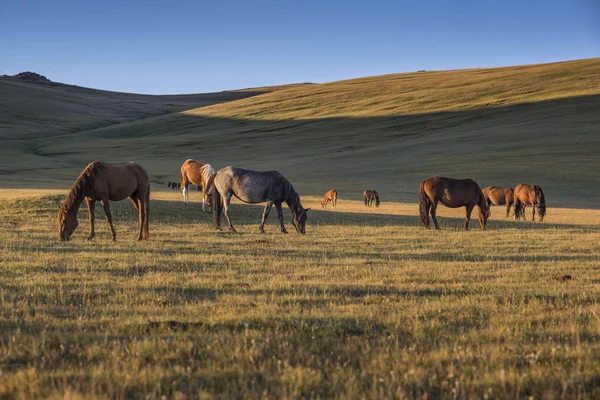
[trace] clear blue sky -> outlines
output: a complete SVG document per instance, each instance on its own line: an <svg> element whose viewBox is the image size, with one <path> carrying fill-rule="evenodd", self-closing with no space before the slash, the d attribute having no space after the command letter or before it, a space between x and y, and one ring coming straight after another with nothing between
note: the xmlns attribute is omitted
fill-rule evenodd
<svg viewBox="0 0 600 400"><path fill-rule="evenodd" d="M0 74L13 74L28 70L40 73L55 81L109 90L156 94L173 93L193 93L297 82L323 82L362 76L420 70L497 66L556 61L600 56L600 0L503 0L325 1L253 1L249 0L177 1L0 0Z"/></svg>

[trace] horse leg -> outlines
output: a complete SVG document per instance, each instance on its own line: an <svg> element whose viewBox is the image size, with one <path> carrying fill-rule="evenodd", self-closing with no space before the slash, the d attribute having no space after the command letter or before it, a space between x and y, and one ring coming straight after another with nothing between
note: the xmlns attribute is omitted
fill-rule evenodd
<svg viewBox="0 0 600 400"><path fill-rule="evenodd" d="M526 218L525 212L527 204L523 203L521 209L521 214L524 221L527 221Z"/></svg>
<svg viewBox="0 0 600 400"><path fill-rule="evenodd" d="M188 195L188 186L187 181L183 187L182 191L184 200L184 205L187 205L188 203L189 196ZM204 203L203 205L203 210L204 208Z"/></svg>
<svg viewBox="0 0 600 400"><path fill-rule="evenodd" d="M535 212L536 206L534 203L532 206L533 211L532 212L532 222L535 222Z"/></svg>
<svg viewBox="0 0 600 400"><path fill-rule="evenodd" d="M282 204L280 203L276 203L275 205L278 217L280 223L281 231L282 233L286 234L288 233L284 225L283 216Z"/></svg>
<svg viewBox="0 0 600 400"><path fill-rule="evenodd" d="M435 201L431 203L431 208L430 213L435 226L436 231L437 230L441 230L440 229L438 222L436 218L437 202Z"/></svg>
<svg viewBox="0 0 600 400"><path fill-rule="evenodd" d="M425 201L424 208L425 206L424 213L424 219L425 229L429 229L430 227L430 222L429 215L431 207L431 203L429 201Z"/></svg>
<svg viewBox="0 0 600 400"><path fill-rule="evenodd" d="M140 199L140 207L143 207L144 213L144 226L143 239L148 240L149 238L149 203L150 193L148 192L145 197L146 198Z"/></svg>
<svg viewBox="0 0 600 400"><path fill-rule="evenodd" d="M512 205L512 202L507 201L506 204L507 202L506 213L506 218L509 218L510 214L510 210Z"/></svg>
<svg viewBox="0 0 600 400"><path fill-rule="evenodd" d="M142 240L143 232L144 221L143 210L143 205L139 196L135 194L129 197L131 201L134 206L138 212L139 218L139 232L137 241Z"/></svg>
<svg viewBox="0 0 600 400"><path fill-rule="evenodd" d="M229 192L227 192L224 197L223 202L224 210L224 214L228 222L230 231L237 232L233 226L230 219L228 212L232 194Z"/></svg>
<svg viewBox="0 0 600 400"><path fill-rule="evenodd" d="M269 201L265 207L263 213L261 221L259 228L260 233L265 233L264 228L264 224L273 204L273 202Z"/></svg>
<svg viewBox="0 0 600 400"><path fill-rule="evenodd" d="M464 227L464 230L467 231L469 230L469 225L471 214L473 210L474 206L472 205L467 205L466 208L466 219Z"/></svg>
<svg viewBox="0 0 600 400"><path fill-rule="evenodd" d="M88 208L90 227L90 233L87 240L90 241L94 238L95 235L94 230L94 224L95 214L94 216L95 208L95 200L93 200L86 198L86 200Z"/></svg>
<svg viewBox="0 0 600 400"><path fill-rule="evenodd" d="M109 206L109 200L107 199L102 199L101 202L103 206L106 217L109 224L112 236L113 241L116 241L116 231L113 225L111 212Z"/></svg>

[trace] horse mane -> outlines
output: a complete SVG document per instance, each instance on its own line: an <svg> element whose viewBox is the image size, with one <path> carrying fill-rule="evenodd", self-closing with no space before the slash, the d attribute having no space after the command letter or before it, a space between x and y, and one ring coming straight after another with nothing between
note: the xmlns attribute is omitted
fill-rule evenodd
<svg viewBox="0 0 600 400"><path fill-rule="evenodd" d="M82 202L86 195L99 169L105 165L102 162L96 161L89 164L81 173L73 185L61 208L64 212L68 212Z"/></svg>
<svg viewBox="0 0 600 400"><path fill-rule="evenodd" d="M302 207L300 202L300 198L298 194L293 187L293 185L285 178L283 178L285 182L285 201L290 209L292 209L294 213L298 208Z"/></svg>
<svg viewBox="0 0 600 400"><path fill-rule="evenodd" d="M205 191L209 186L208 182L213 178L215 174L214 170L210 164L204 164L200 169L203 181L207 183L206 184L207 188L204 188Z"/></svg>
<svg viewBox="0 0 600 400"><path fill-rule="evenodd" d="M535 187L536 197L539 196L539 206L546 206L545 201L545 197L543 191L540 186L536 185L535 184L534 189Z"/></svg>

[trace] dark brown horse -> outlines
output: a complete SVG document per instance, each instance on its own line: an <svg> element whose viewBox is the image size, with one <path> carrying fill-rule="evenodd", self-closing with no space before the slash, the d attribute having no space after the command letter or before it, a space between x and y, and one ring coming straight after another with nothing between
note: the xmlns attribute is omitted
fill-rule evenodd
<svg viewBox="0 0 600 400"><path fill-rule="evenodd" d="M539 212L539 221L542 222L546 213L546 206L544 194L540 186L527 184L518 184L514 191L515 205L515 211L514 216L516 221L522 217L526 221L525 212L526 205L532 205L533 210L532 213L532 220L535 222L536 207Z"/></svg>
<svg viewBox="0 0 600 400"><path fill-rule="evenodd" d="M83 200L87 202L89 214L90 230L89 240L94 238L94 217L95 203L98 199L102 204L112 235L112 239L116 241L116 233L113 224L109 205L109 201L120 201L129 197L139 214L139 220L140 226L138 240L148 239L149 235L148 229L150 186L146 169L135 163L107 163L96 161L91 163L85 168L77 179L58 213L58 227L59 239L63 241L68 240L78 225L77 213Z"/></svg>
<svg viewBox="0 0 600 400"><path fill-rule="evenodd" d="M332 209L334 210L336 209L337 201L337 190L333 189L332 189L328 191L327 191L324 196L322 201L321 204L322 209L326 209L325 208L329 201L331 201L332 205Z"/></svg>
<svg viewBox="0 0 600 400"><path fill-rule="evenodd" d="M500 188L492 186L488 186L483 189L482 192L486 200L488 208L489 208L491 204L498 205L506 205L506 217L510 217L510 210L514 202L514 189L510 188Z"/></svg>
<svg viewBox="0 0 600 400"><path fill-rule="evenodd" d="M373 202L375 201L376 208L380 206L380 202L378 194L376 190L365 190L363 194L365 206L370 207L371 207Z"/></svg>
<svg viewBox="0 0 600 400"><path fill-rule="evenodd" d="M490 213L484 196L480 188L476 182L470 179L456 179L441 177L432 177L421 182L419 190L420 210L420 215L425 228L429 228L429 212L431 215L436 229L440 229L436 217L436 212L438 201L450 208L466 207L466 220L463 228L468 231L470 218L473 209L476 205L480 208L479 219L480 225L483 231Z"/></svg>

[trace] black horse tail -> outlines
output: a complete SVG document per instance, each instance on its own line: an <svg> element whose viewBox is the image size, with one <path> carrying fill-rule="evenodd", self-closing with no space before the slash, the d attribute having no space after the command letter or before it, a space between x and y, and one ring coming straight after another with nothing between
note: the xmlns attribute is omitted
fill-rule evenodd
<svg viewBox="0 0 600 400"><path fill-rule="evenodd" d="M212 198L212 211L213 215L214 229L220 229L220 220L222 209L222 205L221 196L215 184L214 191Z"/></svg>
<svg viewBox="0 0 600 400"><path fill-rule="evenodd" d="M424 181L420 183L419 192L419 206L420 216L423 223L426 227L428 224L428 216L427 211L429 207L430 201L425 192L424 185Z"/></svg>
<svg viewBox="0 0 600 400"><path fill-rule="evenodd" d="M517 196L515 196L514 201L514 219L517 220L521 219L522 215L522 211L523 206L521 202Z"/></svg>
<svg viewBox="0 0 600 400"><path fill-rule="evenodd" d="M545 197L541 187L536 185L535 187L536 195L536 200L539 206L544 206L546 205L545 201Z"/></svg>

